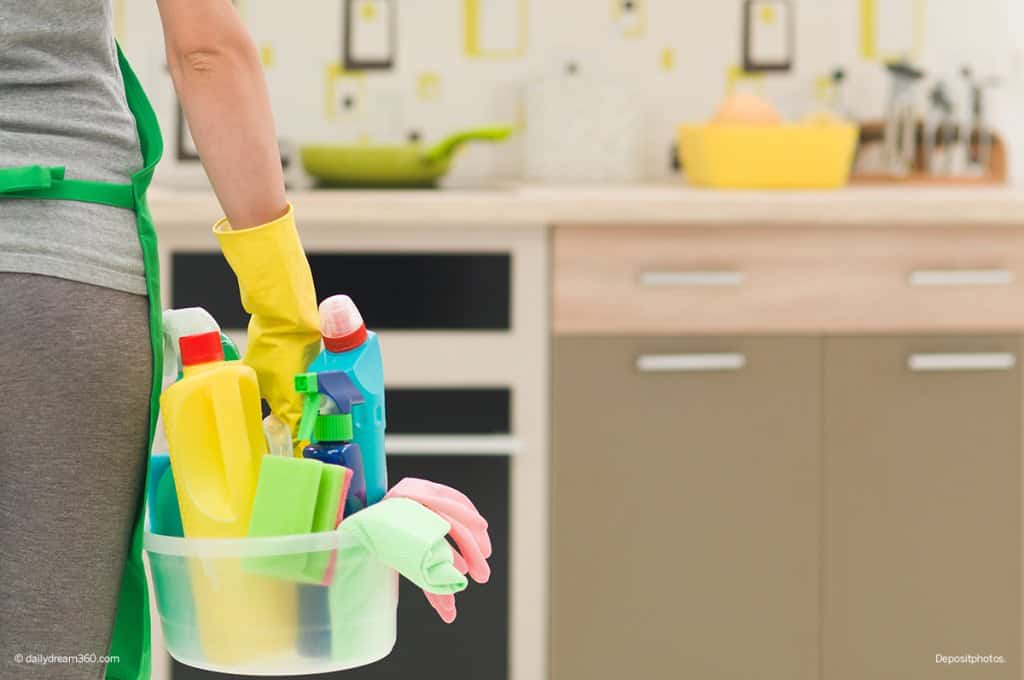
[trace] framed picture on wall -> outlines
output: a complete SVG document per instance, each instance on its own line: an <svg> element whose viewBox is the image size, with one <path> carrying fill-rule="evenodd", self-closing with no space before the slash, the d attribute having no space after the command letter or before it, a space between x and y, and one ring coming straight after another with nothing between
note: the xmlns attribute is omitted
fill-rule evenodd
<svg viewBox="0 0 1024 680"><path fill-rule="evenodd" d="M742 61L744 70L749 72L788 71L792 68L794 57L794 8L790 0L746 0L744 4L743 21L743 50Z"/></svg>
<svg viewBox="0 0 1024 680"><path fill-rule="evenodd" d="M345 69L350 71L371 70L389 70L394 67L396 48L397 4L395 0L344 0L342 62Z"/></svg>

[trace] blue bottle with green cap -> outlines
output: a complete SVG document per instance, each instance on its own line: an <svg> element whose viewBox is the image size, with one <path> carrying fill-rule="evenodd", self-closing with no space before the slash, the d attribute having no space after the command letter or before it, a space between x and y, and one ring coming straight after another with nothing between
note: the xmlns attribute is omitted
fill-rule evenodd
<svg viewBox="0 0 1024 680"><path fill-rule="evenodd" d="M348 516L366 507L367 503L366 479L360 447L353 440L353 426L351 413L340 413L336 414L317 414L313 434L313 443L303 449L303 457L315 459L327 464L344 466L352 470L353 474L348 494L346 498L344 515Z"/></svg>

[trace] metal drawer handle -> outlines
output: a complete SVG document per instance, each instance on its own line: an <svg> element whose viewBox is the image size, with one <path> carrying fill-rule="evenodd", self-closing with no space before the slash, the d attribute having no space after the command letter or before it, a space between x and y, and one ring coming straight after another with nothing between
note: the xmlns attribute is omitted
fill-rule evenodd
<svg viewBox="0 0 1024 680"><path fill-rule="evenodd" d="M916 286L991 286L1011 285L1015 281L1014 273L1007 269L985 269L965 270L913 270L909 276L909 285Z"/></svg>
<svg viewBox="0 0 1024 680"><path fill-rule="evenodd" d="M738 353L717 353L715 354L678 354L640 355L636 360L637 369L642 372L688 372L711 371L734 371L743 369L746 365L746 356Z"/></svg>
<svg viewBox="0 0 1024 680"><path fill-rule="evenodd" d="M734 287L742 285L745 280L744 272L725 270L687 270L685 271L650 271L641 273L640 278L641 285L649 287Z"/></svg>
<svg viewBox="0 0 1024 680"><path fill-rule="evenodd" d="M957 353L955 354L911 354L908 360L908 366L910 370L919 372L930 371L1001 371L1014 369L1018 357L1013 353Z"/></svg>
<svg viewBox="0 0 1024 680"><path fill-rule="evenodd" d="M518 454L523 449L522 441L514 437L506 435L388 435L385 440L385 452L390 455L491 455L498 456Z"/></svg>

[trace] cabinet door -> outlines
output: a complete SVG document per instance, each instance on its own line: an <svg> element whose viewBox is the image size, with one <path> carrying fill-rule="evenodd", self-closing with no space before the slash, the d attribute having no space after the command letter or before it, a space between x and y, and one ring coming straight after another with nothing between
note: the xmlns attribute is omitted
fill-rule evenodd
<svg viewBox="0 0 1024 680"><path fill-rule="evenodd" d="M917 680L944 675L935 655L1002 655L1007 663L962 668L961 677L1020 678L1020 371L1014 364L1020 341L1015 338L934 338L863 337L828 339L825 346L825 492L824 680Z"/></svg>
<svg viewBox="0 0 1024 680"><path fill-rule="evenodd" d="M620 680L624 678L664 678L812 680L819 672L820 466L820 341L812 338L709 338L701 339L559 338L554 343L553 481L551 667L553 680Z"/></svg>

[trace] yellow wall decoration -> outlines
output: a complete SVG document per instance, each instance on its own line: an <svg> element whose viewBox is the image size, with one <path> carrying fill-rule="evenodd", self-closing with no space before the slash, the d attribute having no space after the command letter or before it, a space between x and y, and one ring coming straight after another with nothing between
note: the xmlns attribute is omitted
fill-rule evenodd
<svg viewBox="0 0 1024 680"><path fill-rule="evenodd" d="M672 71L675 67L675 48L667 47L662 49L659 56L659 63L663 71Z"/></svg>
<svg viewBox="0 0 1024 680"><path fill-rule="evenodd" d="M423 101L433 101L439 99L441 95L441 79L440 75L434 72L422 72L417 79L417 97Z"/></svg>
<svg viewBox="0 0 1024 680"><path fill-rule="evenodd" d="M861 53L864 58L886 62L899 61L919 57L923 50L925 33L926 0L860 0L861 44ZM894 30L907 32L906 39L894 48L887 36ZM883 33L883 23L899 21L900 17L891 15L898 14L910 16Z"/></svg>
<svg viewBox="0 0 1024 680"><path fill-rule="evenodd" d="M478 58L514 59L524 55L527 47L528 0L463 0L464 30L464 47L467 55Z"/></svg>
<svg viewBox="0 0 1024 680"><path fill-rule="evenodd" d="M275 54L273 46L269 44L261 45L259 50L261 62L265 68L269 68L273 66L275 59Z"/></svg>
<svg viewBox="0 0 1024 680"><path fill-rule="evenodd" d="M726 93L732 93L740 83L749 83L755 85L757 89L761 89L763 82L763 74L759 72L749 72L744 70L740 65L734 64L729 67L726 72Z"/></svg>

